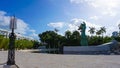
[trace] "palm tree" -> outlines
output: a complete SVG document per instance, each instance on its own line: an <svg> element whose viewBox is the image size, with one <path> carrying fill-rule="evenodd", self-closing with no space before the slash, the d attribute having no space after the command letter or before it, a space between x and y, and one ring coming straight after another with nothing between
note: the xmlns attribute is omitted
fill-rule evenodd
<svg viewBox="0 0 120 68"><path fill-rule="evenodd" d="M65 37L66 39L65 44L67 45L71 44L71 39L72 41L71 37L72 39L72 34L69 30L65 32Z"/></svg>
<svg viewBox="0 0 120 68"><path fill-rule="evenodd" d="M100 37L101 33L103 38L103 34L106 33L106 28L105 27L101 27L100 30L97 30L96 35L99 35Z"/></svg>
<svg viewBox="0 0 120 68"><path fill-rule="evenodd" d="M120 35L120 24L118 24L119 30L119 37Z"/></svg>
<svg viewBox="0 0 120 68"><path fill-rule="evenodd" d="M72 44L76 45L80 45L80 34L76 29L74 32L73 30L72 37L70 38L72 43Z"/></svg>
<svg viewBox="0 0 120 68"><path fill-rule="evenodd" d="M100 28L102 36L103 38L103 34L106 33L106 28L104 27L102 27Z"/></svg>
<svg viewBox="0 0 120 68"><path fill-rule="evenodd" d="M97 30L96 35L100 36L101 34L101 30Z"/></svg>
<svg viewBox="0 0 120 68"><path fill-rule="evenodd" d="M59 30L56 28L53 30L57 33Z"/></svg>
<svg viewBox="0 0 120 68"><path fill-rule="evenodd" d="M102 43L104 43L103 34L106 33L106 28L104 27L100 27L100 31L99 29L96 33L98 36L99 34L99 38L102 33Z"/></svg>
<svg viewBox="0 0 120 68"><path fill-rule="evenodd" d="M95 32L95 27L89 27L90 31L89 29L88 33L89 31L92 37Z"/></svg>
<svg viewBox="0 0 120 68"><path fill-rule="evenodd" d="M80 33L78 31L74 31L72 34L73 38L75 39L80 38Z"/></svg>
<svg viewBox="0 0 120 68"><path fill-rule="evenodd" d="M68 30L68 31L65 32L65 37L68 39L70 39L72 33Z"/></svg>

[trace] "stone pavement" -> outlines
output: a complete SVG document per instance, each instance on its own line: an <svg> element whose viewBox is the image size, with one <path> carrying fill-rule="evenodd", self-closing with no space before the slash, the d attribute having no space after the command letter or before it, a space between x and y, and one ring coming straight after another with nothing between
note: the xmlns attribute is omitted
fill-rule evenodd
<svg viewBox="0 0 120 68"><path fill-rule="evenodd" d="M120 68L120 55L63 55L51 54L47 54L35 53L23 52L17 51L16 54L16 64L21 68ZM0 51L0 64L6 62L7 60L7 51ZM3 68L3 65L0 65L0 68Z"/></svg>

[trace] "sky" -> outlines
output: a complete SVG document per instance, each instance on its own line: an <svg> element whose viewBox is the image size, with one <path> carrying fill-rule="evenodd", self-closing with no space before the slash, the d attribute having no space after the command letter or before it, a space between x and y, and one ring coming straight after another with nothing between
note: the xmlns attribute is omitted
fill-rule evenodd
<svg viewBox="0 0 120 68"><path fill-rule="evenodd" d="M106 27L106 35L111 35L113 31L117 31L119 30L118 25L120 22L120 7L119 9L120 4L120 0L1 0L0 5L0 27L1 29L10 30L9 28L10 18L11 16L15 15L17 19L17 28L15 31L21 35L24 36L30 37L35 39L39 39L37 35L48 30L54 30L56 27L59 31L58 34L64 35L64 32L68 30L72 31L77 30L79 25L84 21L86 24L87 25L86 34L89 35L89 31L88 33L89 27L95 27L97 31L98 29L99 31L100 27Z"/></svg>

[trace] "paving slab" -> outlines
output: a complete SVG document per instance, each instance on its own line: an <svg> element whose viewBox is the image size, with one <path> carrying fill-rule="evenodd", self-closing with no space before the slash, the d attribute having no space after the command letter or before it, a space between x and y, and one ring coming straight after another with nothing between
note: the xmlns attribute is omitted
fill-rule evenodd
<svg viewBox="0 0 120 68"><path fill-rule="evenodd" d="M70 55L50 54L34 53L25 52L17 51L16 54L16 59L15 57L16 63L20 68L120 68L120 55ZM0 51L0 68L3 68L2 62L4 64L7 60L7 51Z"/></svg>

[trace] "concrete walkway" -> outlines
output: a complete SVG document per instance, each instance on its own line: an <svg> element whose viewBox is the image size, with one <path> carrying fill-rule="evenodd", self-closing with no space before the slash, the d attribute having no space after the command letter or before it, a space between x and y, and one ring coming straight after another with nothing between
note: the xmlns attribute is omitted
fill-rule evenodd
<svg viewBox="0 0 120 68"><path fill-rule="evenodd" d="M120 55L64 55L48 54L32 53L25 52L21 52L17 51L16 54L16 64L21 68L120 68ZM7 52L5 51L0 51L0 64L6 62L7 60ZM0 68L3 68L3 65L0 65Z"/></svg>

